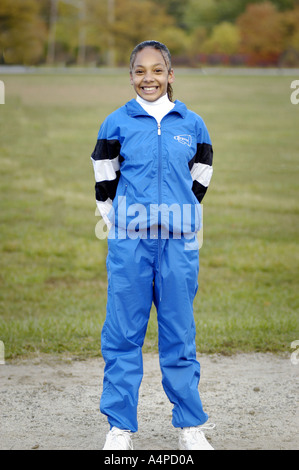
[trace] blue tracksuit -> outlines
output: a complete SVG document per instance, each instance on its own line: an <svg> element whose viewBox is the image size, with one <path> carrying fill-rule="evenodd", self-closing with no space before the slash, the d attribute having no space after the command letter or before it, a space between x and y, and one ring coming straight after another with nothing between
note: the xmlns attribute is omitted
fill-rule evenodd
<svg viewBox="0 0 299 470"><path fill-rule="evenodd" d="M160 126L134 99L110 115L101 126L92 158L96 181L96 200L104 219L112 225L108 240L107 270L108 274L108 295L106 320L102 332L102 352L105 362L104 386L101 401L101 411L107 415L111 426L137 431L137 411L138 393L143 374L142 349L152 304L156 306L158 319L159 353L163 387L169 399L173 404L173 426L178 427L196 426L204 423L208 418L202 407L198 389L200 366L196 359L195 326L193 311L193 302L198 286L197 282L199 265L196 234L200 227L200 204L209 184L212 174L212 147L209 135L203 120L177 100L173 109L162 120Z"/></svg>

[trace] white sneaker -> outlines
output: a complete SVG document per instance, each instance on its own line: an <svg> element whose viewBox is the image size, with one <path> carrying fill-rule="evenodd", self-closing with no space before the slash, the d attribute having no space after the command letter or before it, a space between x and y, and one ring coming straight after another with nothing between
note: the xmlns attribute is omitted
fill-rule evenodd
<svg viewBox="0 0 299 470"><path fill-rule="evenodd" d="M207 440L203 432L204 429L209 430L214 429L215 425L211 424L209 425L194 427L188 427L184 428L180 431L179 442L179 450L214 450Z"/></svg>
<svg viewBox="0 0 299 470"><path fill-rule="evenodd" d="M112 428L109 432L106 437L106 441L103 450L133 450L133 446L131 436L130 437L131 432L126 430L122 430L116 427L112 427Z"/></svg>

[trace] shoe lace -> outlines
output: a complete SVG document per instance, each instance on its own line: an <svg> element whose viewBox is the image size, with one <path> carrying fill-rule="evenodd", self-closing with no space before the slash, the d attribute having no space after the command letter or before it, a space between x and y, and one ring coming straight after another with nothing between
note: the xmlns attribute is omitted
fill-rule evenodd
<svg viewBox="0 0 299 470"><path fill-rule="evenodd" d="M191 440L194 442L196 442L199 438L203 440L205 440L205 437L203 431L207 431L212 430L214 429L216 425L213 423L210 423L206 424L196 427L185 428L185 431L188 435L189 440Z"/></svg>
<svg viewBox="0 0 299 470"><path fill-rule="evenodd" d="M196 428L197 429L200 431L204 430L206 431L213 430L216 426L216 424L212 423L209 423L205 424L201 426Z"/></svg>

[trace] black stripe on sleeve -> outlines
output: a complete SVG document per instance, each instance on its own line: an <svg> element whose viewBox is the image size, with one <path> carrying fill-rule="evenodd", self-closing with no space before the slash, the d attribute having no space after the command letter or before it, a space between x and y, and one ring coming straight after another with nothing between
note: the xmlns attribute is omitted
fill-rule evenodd
<svg viewBox="0 0 299 470"><path fill-rule="evenodd" d="M112 160L119 156L121 147L119 140L115 140L99 139L96 144L95 148L91 156L95 160L105 160L107 159Z"/></svg>
<svg viewBox="0 0 299 470"><path fill-rule="evenodd" d="M116 174L116 179L115 179L111 181L102 181L95 184L95 190L96 200L104 202L109 198L112 200L115 198L117 188L120 176L120 171L117 171Z"/></svg>
<svg viewBox="0 0 299 470"><path fill-rule="evenodd" d="M194 180L192 189L196 197L199 202L200 203L201 203L206 193L208 188L199 183L200 182L195 181Z"/></svg>
<svg viewBox="0 0 299 470"><path fill-rule="evenodd" d="M189 162L189 169L191 170L195 162L196 163L200 163L212 166L213 160L213 149L211 144L203 143L201 144L197 144L197 151L195 155Z"/></svg>

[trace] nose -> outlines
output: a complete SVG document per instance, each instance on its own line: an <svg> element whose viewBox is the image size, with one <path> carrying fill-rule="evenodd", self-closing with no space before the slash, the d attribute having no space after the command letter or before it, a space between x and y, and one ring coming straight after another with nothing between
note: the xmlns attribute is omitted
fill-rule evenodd
<svg viewBox="0 0 299 470"><path fill-rule="evenodd" d="M148 83L153 81L154 80L151 72L149 71L147 71L144 76L144 82Z"/></svg>

